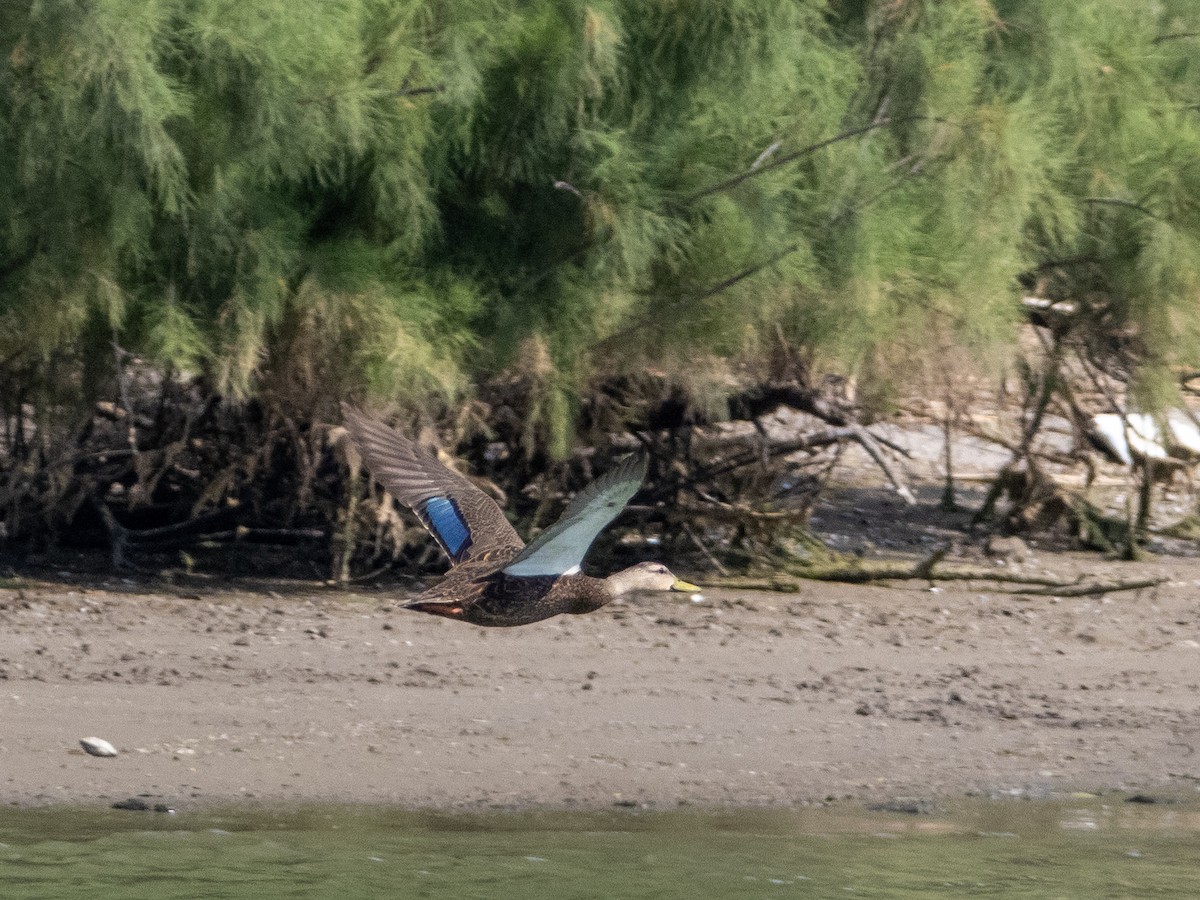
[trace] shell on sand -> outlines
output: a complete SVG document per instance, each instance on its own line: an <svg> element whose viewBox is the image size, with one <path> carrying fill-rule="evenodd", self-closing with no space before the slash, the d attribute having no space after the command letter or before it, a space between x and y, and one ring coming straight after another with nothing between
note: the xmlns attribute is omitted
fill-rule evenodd
<svg viewBox="0 0 1200 900"><path fill-rule="evenodd" d="M112 744L107 741L97 737L88 737L80 740L80 744L89 755L100 757L114 757L118 755L118 751Z"/></svg>

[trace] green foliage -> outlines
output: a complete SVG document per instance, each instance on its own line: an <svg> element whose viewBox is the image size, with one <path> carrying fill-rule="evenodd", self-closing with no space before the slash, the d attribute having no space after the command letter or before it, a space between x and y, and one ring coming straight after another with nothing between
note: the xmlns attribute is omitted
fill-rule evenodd
<svg viewBox="0 0 1200 900"><path fill-rule="evenodd" d="M1200 11L1186 0L1146 4L1042 0L854 2L847 0L542 0L521 4L354 0L298 5L280 0L42 0L0 8L0 357L10 372L43 373L25 386L10 378L5 404L34 398L52 361L64 380L103 369L116 343L168 370L203 374L216 392L331 414L337 397L360 394L412 407L455 402L506 368L527 372L532 353L530 447L567 453L582 392L597 378L657 369L712 409L735 372L782 339L860 378L903 381L933 331L979 360L1013 345L1020 277L1050 265L1080 265L1079 285L1108 306L1109 322L1137 333L1145 352L1139 388L1146 403L1162 402L1172 367L1200 364L1200 61Z"/></svg>

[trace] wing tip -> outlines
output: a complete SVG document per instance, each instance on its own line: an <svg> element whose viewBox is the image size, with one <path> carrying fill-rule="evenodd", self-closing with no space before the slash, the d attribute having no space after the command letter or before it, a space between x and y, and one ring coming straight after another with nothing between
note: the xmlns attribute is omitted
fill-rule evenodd
<svg viewBox="0 0 1200 900"><path fill-rule="evenodd" d="M347 428L356 438L360 436L371 426L382 424L378 419L361 408L355 406L346 401L341 401L339 405L344 424Z"/></svg>
<svg viewBox="0 0 1200 900"><path fill-rule="evenodd" d="M640 480L644 480L649 470L649 455L644 449L640 449L631 453L627 459L628 463L633 471L639 472Z"/></svg>
<svg viewBox="0 0 1200 900"><path fill-rule="evenodd" d="M649 455L643 450L637 450L618 459L617 464L596 482L604 482L611 484L627 481L631 482L636 481L639 489L649 471Z"/></svg>

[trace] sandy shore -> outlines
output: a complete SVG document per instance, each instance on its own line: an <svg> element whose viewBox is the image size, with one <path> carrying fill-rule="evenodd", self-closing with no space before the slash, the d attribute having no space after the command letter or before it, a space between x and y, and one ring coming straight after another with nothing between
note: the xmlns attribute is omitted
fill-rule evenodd
<svg viewBox="0 0 1200 900"><path fill-rule="evenodd" d="M580 618L561 618L521 629L486 630L396 609L388 592L345 592L295 586L282 592L109 584L83 588L37 581L0 591L0 794L8 804L105 803L145 794L177 807L238 802L348 801L426 806L674 804L791 804L837 798L933 797L974 792L1085 790L1193 791L1200 782L1200 564L1184 559L1133 566L1065 556L1054 561L1105 573L1169 572L1173 582L1158 588L1097 598L1021 597L979 589L805 584L797 595L711 590L700 604L681 597L652 597ZM122 752L110 760L83 755L77 739L94 735L110 740Z"/></svg>

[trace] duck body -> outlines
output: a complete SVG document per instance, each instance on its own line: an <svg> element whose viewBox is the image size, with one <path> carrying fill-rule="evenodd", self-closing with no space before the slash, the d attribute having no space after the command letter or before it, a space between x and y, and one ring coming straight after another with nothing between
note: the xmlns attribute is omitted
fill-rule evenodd
<svg viewBox="0 0 1200 900"><path fill-rule="evenodd" d="M615 599L608 590L604 580L580 574L557 576L509 576L500 571L489 576L464 578L452 571L433 589L402 605L406 608L489 627L509 627L529 624L562 614L582 614L595 611Z"/></svg>
<svg viewBox="0 0 1200 900"><path fill-rule="evenodd" d="M638 590L695 591L699 588L677 578L661 563L642 563L601 579L580 573L582 559L598 533L621 511L640 486L647 465L643 458L629 458L579 493L557 522L526 547L496 503L479 488L379 420L344 405L343 410L348 434L374 477L391 493L414 511L451 560L453 566L438 584L402 605L406 608L487 627L509 627L529 624L562 614L582 614L596 611L624 594Z"/></svg>

